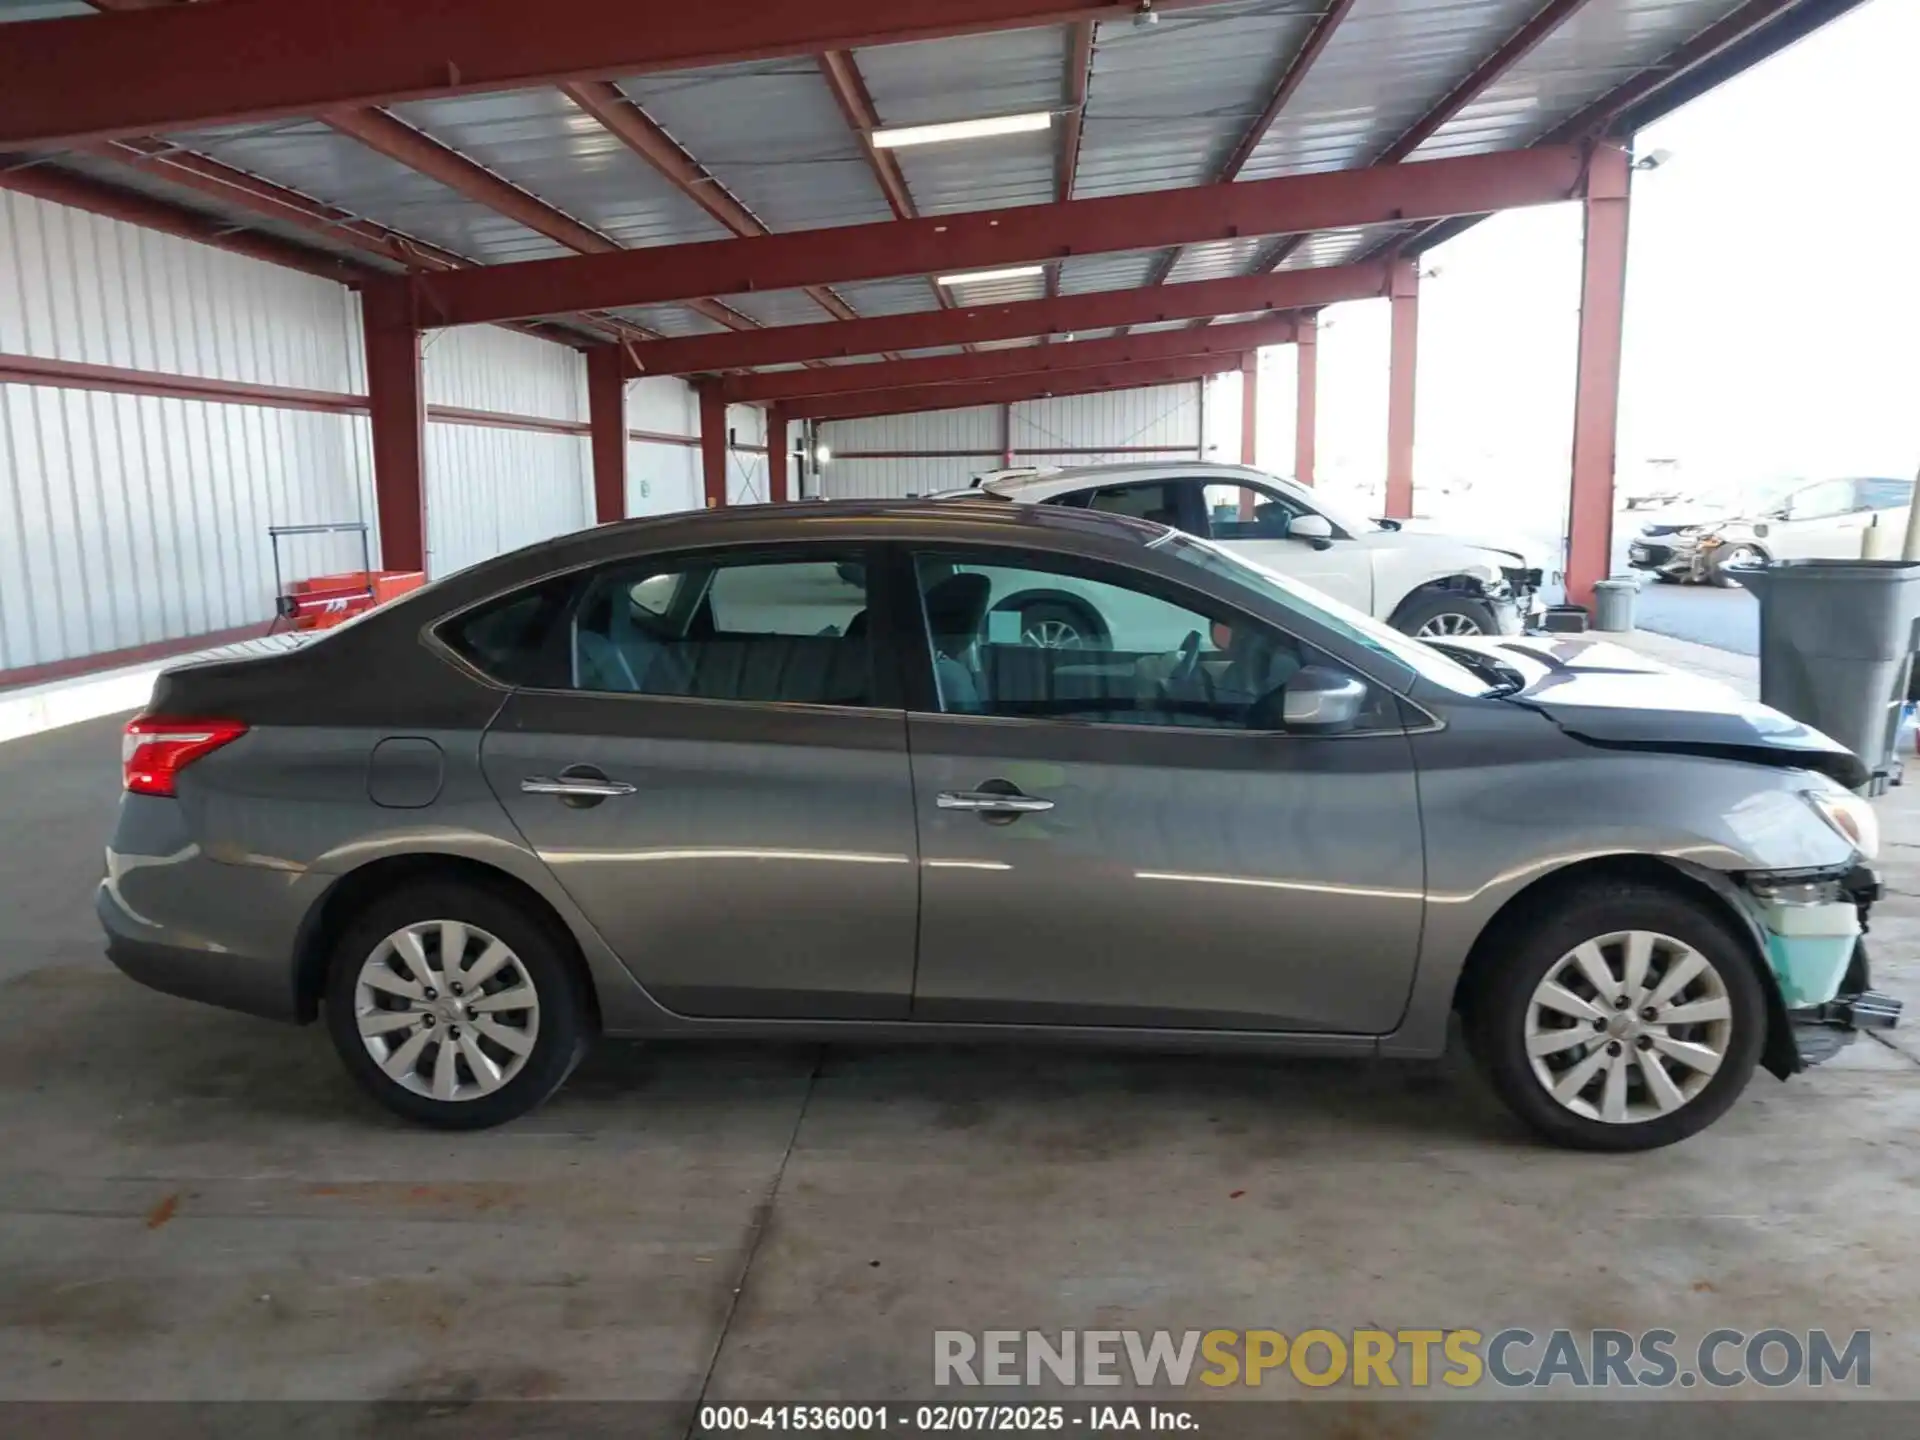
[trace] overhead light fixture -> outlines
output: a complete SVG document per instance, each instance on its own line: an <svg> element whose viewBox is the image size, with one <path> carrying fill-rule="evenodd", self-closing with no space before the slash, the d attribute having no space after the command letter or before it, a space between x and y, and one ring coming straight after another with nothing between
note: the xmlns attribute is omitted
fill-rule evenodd
<svg viewBox="0 0 1920 1440"><path fill-rule="evenodd" d="M938 277L935 284L945 287L953 287L1029 278L1045 274L1045 266L1036 264L1030 265L961 273Z"/></svg>
<svg viewBox="0 0 1920 1440"><path fill-rule="evenodd" d="M1051 110L924 125L879 128L870 133L871 144L880 149L891 149L1041 131L1051 128L1053 117Z"/></svg>

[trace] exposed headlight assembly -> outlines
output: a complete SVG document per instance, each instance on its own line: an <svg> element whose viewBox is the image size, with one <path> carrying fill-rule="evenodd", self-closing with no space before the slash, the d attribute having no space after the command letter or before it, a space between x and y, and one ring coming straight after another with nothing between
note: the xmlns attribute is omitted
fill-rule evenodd
<svg viewBox="0 0 1920 1440"><path fill-rule="evenodd" d="M1877 816L1870 804L1851 792L1837 788L1803 792L1804 797L1833 830L1850 843L1863 858L1870 860L1877 858L1880 845L1880 829Z"/></svg>

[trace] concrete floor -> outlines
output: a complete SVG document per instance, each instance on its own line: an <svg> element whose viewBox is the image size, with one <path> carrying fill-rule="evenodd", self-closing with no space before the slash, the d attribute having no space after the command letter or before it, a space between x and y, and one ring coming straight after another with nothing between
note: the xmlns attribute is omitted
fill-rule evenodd
<svg viewBox="0 0 1920 1440"><path fill-rule="evenodd" d="M504 1131L453 1137L403 1127L351 1090L318 1029L289 1029L171 1000L128 983L100 960L88 899L116 796L117 724L98 722L0 746L0 1198L0 1399L469 1399L575 1397L673 1399L676 1431L693 1400L929 1398L935 1328L1500 1327L1669 1327L1693 1338L1714 1326L1872 1328L1876 1393L1920 1396L1920 1270L1910 1257L1920 1214L1920 1026L1891 1047L1863 1039L1832 1065L1785 1085L1761 1075L1729 1118L1689 1144L1640 1157L1561 1154L1532 1143L1457 1060L1403 1067L939 1048L603 1047L552 1104ZM1882 986L1920 1003L1920 785L1885 802L1892 894L1875 934Z"/></svg>

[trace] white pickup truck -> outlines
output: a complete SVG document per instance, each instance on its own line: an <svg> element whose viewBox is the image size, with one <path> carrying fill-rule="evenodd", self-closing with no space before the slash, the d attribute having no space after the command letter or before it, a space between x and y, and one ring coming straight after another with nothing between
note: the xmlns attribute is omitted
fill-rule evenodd
<svg viewBox="0 0 1920 1440"><path fill-rule="evenodd" d="M986 476L968 494L1017 502L1088 508L1153 520L1224 545L1269 569L1309 585L1406 633L1421 637L1516 634L1538 621L1542 572L1519 552L1448 535L1402 530L1393 523L1346 515L1309 489L1248 467L1196 462L1159 462ZM1074 614L1072 597L1049 594L1022 610L1022 632L1031 644L1078 644L1077 625L1099 620Z"/></svg>

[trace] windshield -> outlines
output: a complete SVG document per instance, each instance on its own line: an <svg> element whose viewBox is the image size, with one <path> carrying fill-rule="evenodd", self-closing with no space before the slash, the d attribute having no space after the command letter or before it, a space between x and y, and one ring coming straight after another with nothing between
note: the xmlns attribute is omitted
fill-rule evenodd
<svg viewBox="0 0 1920 1440"><path fill-rule="evenodd" d="M1490 693L1486 681L1446 655L1312 588L1289 579L1219 546L1176 531L1150 543L1150 548L1193 565L1210 574L1248 588L1275 603L1308 616L1352 642L1397 661L1420 676L1457 693L1476 696Z"/></svg>

